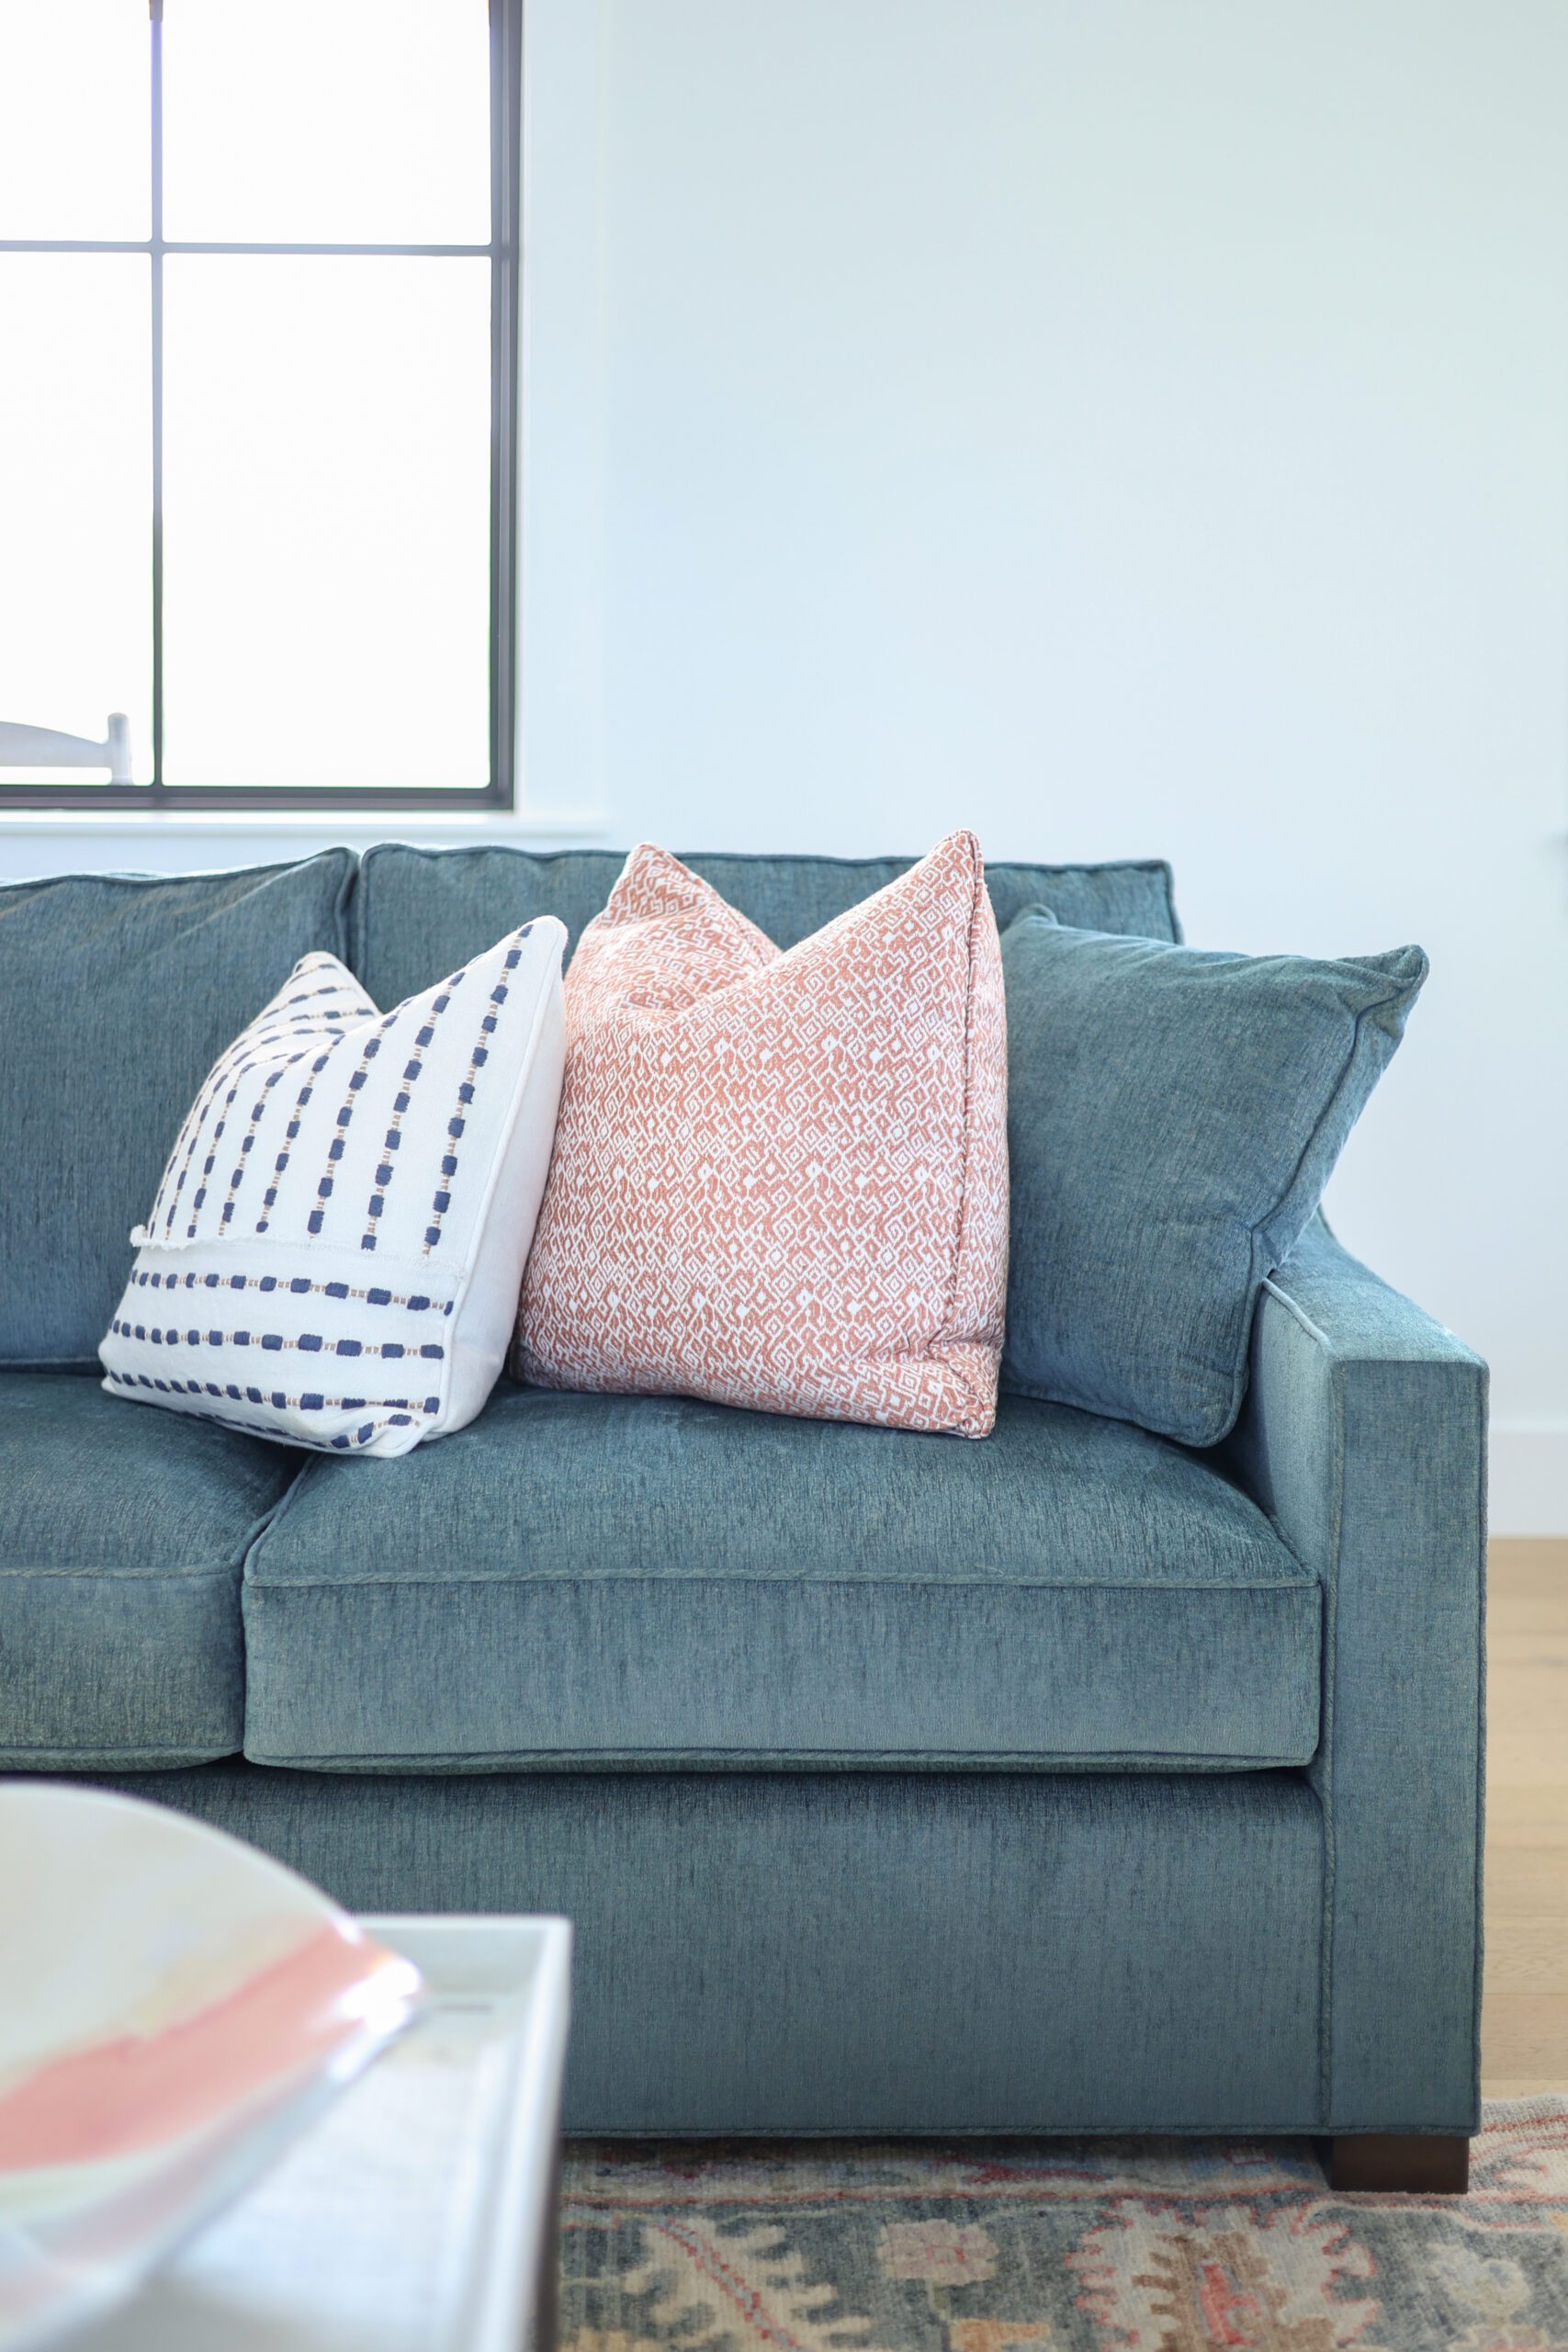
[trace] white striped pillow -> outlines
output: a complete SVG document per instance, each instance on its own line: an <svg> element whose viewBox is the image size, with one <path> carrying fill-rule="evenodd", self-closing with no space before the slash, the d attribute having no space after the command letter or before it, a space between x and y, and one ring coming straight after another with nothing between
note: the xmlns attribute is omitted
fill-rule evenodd
<svg viewBox="0 0 1568 2352"><path fill-rule="evenodd" d="M390 1457L465 1425L480 1410L502 1367L550 1157L563 1064L562 924L545 917L517 931L446 980L382 1015L337 958L312 953L213 1067L177 1138L147 1223L132 1231L135 1267L100 1351L111 1394L223 1421L256 1435L327 1450Z"/></svg>

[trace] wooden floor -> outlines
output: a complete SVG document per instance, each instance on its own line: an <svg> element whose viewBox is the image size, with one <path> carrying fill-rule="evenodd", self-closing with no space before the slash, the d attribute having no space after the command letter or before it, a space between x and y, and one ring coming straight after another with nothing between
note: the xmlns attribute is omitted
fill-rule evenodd
<svg viewBox="0 0 1568 2352"><path fill-rule="evenodd" d="M1487 2097L1516 2098L1548 2089L1568 2093L1568 1539L1498 1540L1491 1545L1488 1634L1488 1771L1483 2087Z"/></svg>

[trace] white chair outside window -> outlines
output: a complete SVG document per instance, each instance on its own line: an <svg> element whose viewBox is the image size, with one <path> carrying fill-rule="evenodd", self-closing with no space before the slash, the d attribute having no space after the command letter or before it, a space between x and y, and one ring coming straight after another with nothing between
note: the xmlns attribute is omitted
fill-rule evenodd
<svg viewBox="0 0 1568 2352"><path fill-rule="evenodd" d="M51 729L0 720L0 772L15 769L63 768L108 769L110 784L129 785L133 781L129 719L125 714L116 712L107 717L106 737L102 741L76 736Z"/></svg>

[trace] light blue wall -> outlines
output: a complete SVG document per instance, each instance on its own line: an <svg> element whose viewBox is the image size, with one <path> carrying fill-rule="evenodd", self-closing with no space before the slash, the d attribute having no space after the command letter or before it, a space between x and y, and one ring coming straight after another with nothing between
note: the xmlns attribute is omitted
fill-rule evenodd
<svg viewBox="0 0 1568 2352"><path fill-rule="evenodd" d="M1330 1205L1346 1238L1494 1358L1499 1424L1499 1493L1505 1517L1568 1523L1568 13L1557 0L611 0L603 12L604 793L616 837L862 851L920 847L962 820L998 855L1169 854L1190 936L1204 944L1349 952L1421 939L1435 967L1402 1053L1348 1152Z"/></svg>

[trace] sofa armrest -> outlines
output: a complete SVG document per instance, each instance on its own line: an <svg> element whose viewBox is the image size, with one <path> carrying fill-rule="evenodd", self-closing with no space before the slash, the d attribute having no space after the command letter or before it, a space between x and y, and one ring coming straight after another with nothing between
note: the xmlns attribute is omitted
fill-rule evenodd
<svg viewBox="0 0 1568 2352"><path fill-rule="evenodd" d="M1322 1577L1325 1590L1322 1737L1311 1775L1324 1810L1325 1887L1322 2021L1324 2129L1469 2132L1477 2122L1480 1984L1486 1366L1450 1333L1353 1260L1318 1222L1264 1289L1255 1324L1248 1398L1229 1448L1229 1465L1300 1559Z"/></svg>

